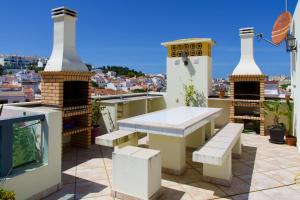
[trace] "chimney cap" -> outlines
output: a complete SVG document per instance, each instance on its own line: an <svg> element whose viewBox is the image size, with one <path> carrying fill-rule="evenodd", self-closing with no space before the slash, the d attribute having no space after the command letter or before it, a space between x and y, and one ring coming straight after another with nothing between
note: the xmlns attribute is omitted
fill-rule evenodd
<svg viewBox="0 0 300 200"><path fill-rule="evenodd" d="M240 35L245 35L254 34L255 33L255 29L252 27L247 27L239 29Z"/></svg>
<svg viewBox="0 0 300 200"><path fill-rule="evenodd" d="M77 17L77 12L68 8L67 8L63 6L62 7L58 7L51 10L52 16L54 17L60 15L68 15L72 17Z"/></svg>

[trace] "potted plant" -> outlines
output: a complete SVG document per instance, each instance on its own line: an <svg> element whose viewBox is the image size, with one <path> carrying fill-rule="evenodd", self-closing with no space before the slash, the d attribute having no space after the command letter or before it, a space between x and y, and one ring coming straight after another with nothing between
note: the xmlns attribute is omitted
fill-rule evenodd
<svg viewBox="0 0 300 200"><path fill-rule="evenodd" d="M193 100L195 99L196 91L195 87L192 83L192 80L191 83L188 85L184 85L185 97L185 105L188 106L192 106Z"/></svg>
<svg viewBox="0 0 300 200"><path fill-rule="evenodd" d="M286 116L288 120L288 129L286 135L286 142L288 145L295 146L296 144L296 138L297 137L293 136L293 103L291 103L289 99L286 99L286 108L282 114Z"/></svg>
<svg viewBox="0 0 300 200"><path fill-rule="evenodd" d="M100 128L99 121L102 115L102 112L105 108L105 106L101 105L100 101L96 100L92 102L92 127L93 125L91 136L91 141L93 145L95 142L95 138L100 135Z"/></svg>
<svg viewBox="0 0 300 200"><path fill-rule="evenodd" d="M218 86L219 98L224 98L225 97L226 89L226 85L222 83L223 84L221 84Z"/></svg>
<svg viewBox="0 0 300 200"><path fill-rule="evenodd" d="M0 188L0 199L3 200L15 200L15 193L11 191L8 191L4 189Z"/></svg>
<svg viewBox="0 0 300 200"><path fill-rule="evenodd" d="M270 136L270 140L269 140L271 143L284 144L285 127L283 123L279 123L279 118L282 113L280 110L281 102L278 100L274 100L276 101L267 101L265 104L265 108L267 109L267 113L271 114L271 112L274 116L273 120L273 124L269 130Z"/></svg>

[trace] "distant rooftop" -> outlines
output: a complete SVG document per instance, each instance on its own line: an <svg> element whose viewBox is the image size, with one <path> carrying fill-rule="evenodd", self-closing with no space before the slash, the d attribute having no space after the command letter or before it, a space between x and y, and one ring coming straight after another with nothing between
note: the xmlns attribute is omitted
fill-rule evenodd
<svg viewBox="0 0 300 200"><path fill-rule="evenodd" d="M184 44L191 43L205 42L209 42L210 43L213 45L215 45L216 42L210 38L186 38L188 39L183 39L175 40L167 42L165 42L161 43L161 45L166 47L172 45Z"/></svg>

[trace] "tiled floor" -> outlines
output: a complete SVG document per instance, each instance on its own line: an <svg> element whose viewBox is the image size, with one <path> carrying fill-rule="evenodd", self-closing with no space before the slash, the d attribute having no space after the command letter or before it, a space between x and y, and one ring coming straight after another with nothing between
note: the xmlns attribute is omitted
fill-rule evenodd
<svg viewBox="0 0 300 200"><path fill-rule="evenodd" d="M269 143L267 136L252 135L242 134L243 152L241 159L233 159L233 181L231 187L224 187L217 185L211 184L201 181L202 168L201 164L192 162L192 151L187 151L187 170L183 176L175 176L164 174L162 176L163 193L160 199L173 200L229 199L240 200L252 199L261 200L275 199L282 200L286 199L291 200L300 200L300 185L294 184L294 180L295 174L300 172L300 155L295 147L291 147L286 145L278 145ZM110 196L111 180L111 157L112 149L105 147L95 145L89 150L70 148L65 150L63 158L63 188L59 191L46 198L47 200L56 199L89 199L110 200L114 199Z"/></svg>

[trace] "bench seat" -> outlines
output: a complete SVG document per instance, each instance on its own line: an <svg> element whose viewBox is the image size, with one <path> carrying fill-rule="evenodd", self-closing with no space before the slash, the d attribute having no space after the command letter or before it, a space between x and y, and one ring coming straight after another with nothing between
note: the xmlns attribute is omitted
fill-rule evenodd
<svg viewBox="0 0 300 200"><path fill-rule="evenodd" d="M229 123L223 128L213 137L206 143L193 152L193 161L203 163L203 174L205 178L211 182L218 183L224 185L230 184L232 175L232 170L231 161L232 153L239 156L241 155L241 141L240 137L244 127L244 125L239 123ZM212 181L216 179L218 181Z"/></svg>
<svg viewBox="0 0 300 200"><path fill-rule="evenodd" d="M133 131L123 130L119 130L109 133L96 137L95 143L99 145L111 147L114 147L126 144L134 145L135 146L137 145L138 137L137 133Z"/></svg>

